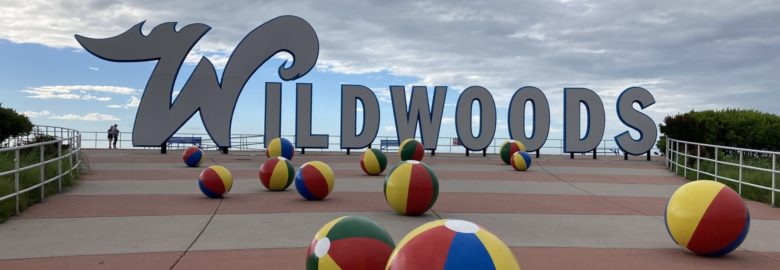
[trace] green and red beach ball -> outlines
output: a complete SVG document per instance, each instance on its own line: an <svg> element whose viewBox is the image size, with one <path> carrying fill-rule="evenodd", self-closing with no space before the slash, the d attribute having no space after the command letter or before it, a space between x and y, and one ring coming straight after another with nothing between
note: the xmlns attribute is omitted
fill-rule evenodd
<svg viewBox="0 0 780 270"><path fill-rule="evenodd" d="M375 222L364 217L354 216L344 216L333 220L324 225L315 235L307 251L306 269L328 270L347 269L383 269L395 247L393 239L385 229Z"/></svg>

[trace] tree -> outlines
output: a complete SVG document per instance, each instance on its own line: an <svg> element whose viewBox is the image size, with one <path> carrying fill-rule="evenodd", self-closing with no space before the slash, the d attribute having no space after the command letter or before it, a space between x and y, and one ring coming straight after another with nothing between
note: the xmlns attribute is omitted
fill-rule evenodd
<svg viewBox="0 0 780 270"><path fill-rule="evenodd" d="M9 138L27 134L32 131L33 125L27 116L17 113L14 109L8 108L3 108L0 102L0 142L2 142Z"/></svg>

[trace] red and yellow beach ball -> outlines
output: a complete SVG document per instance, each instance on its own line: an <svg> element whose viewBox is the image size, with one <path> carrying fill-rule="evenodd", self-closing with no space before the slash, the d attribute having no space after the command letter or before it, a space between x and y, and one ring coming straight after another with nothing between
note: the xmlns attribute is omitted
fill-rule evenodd
<svg viewBox="0 0 780 270"><path fill-rule="evenodd" d="M402 161L410 160L414 160L421 161L424 156L424 148L423 144L418 141L414 139L406 139L400 144L399 149L399 154Z"/></svg>
<svg viewBox="0 0 780 270"><path fill-rule="evenodd" d="M280 156L271 158L262 164L258 173L260 181L265 188L271 191L282 191L287 189L293 181L295 174L295 169L292 163L285 158Z"/></svg>
<svg viewBox="0 0 780 270"><path fill-rule="evenodd" d="M698 255L707 256L722 256L736 249L744 240L749 230L750 218L749 211L741 197L730 188L718 182L706 180L700 180L687 183L678 188L669 200L665 216L666 227L673 240L682 247Z"/></svg>
<svg viewBox="0 0 780 270"><path fill-rule="evenodd" d="M227 194L231 190L233 179L231 174L225 167L217 165L212 165L202 171L198 179L199 187L203 194L211 198L220 198Z"/></svg>
<svg viewBox="0 0 780 270"><path fill-rule="evenodd" d="M385 269L390 270L427 270L440 269L444 270L463 269L494 269L498 270L515 269L520 269L518 262L506 244L496 236L482 227L469 221L449 219L443 219L427 223L415 229L402 239L393 252Z"/></svg>
<svg viewBox="0 0 780 270"><path fill-rule="evenodd" d="M335 270L380 269L384 268L395 246L394 241L386 230L375 222L364 217L354 216L345 216L333 220L324 225L316 234L307 251L306 269Z"/></svg>
<svg viewBox="0 0 780 270"><path fill-rule="evenodd" d="M517 151L512 155L511 160L511 164L514 169L518 171L526 171L531 165L531 158L529 154L525 152L521 151Z"/></svg>
<svg viewBox="0 0 780 270"><path fill-rule="evenodd" d="M202 163L205 158L205 155L202 150L198 147L193 145L193 146L188 147L183 153L183 154L182 158L184 163L189 167L199 167Z"/></svg>
<svg viewBox="0 0 780 270"><path fill-rule="evenodd" d="M527 150L524 145L520 141L512 140L508 140L503 142L500 148L500 156L502 160L505 164L511 164L511 158L514 153L519 151L523 152Z"/></svg>
<svg viewBox="0 0 780 270"><path fill-rule="evenodd" d="M361 168L366 174L374 176L381 174L385 170L387 166L387 158L385 154L379 150L373 148L369 148L362 154L360 160L360 164Z"/></svg>
<svg viewBox="0 0 780 270"><path fill-rule="evenodd" d="M410 216L421 215L428 211L433 206L437 199L439 191L438 180L431 168L420 162L415 160L401 161L387 174L384 185L384 193L387 203L397 212L401 214Z"/></svg>
<svg viewBox="0 0 780 270"><path fill-rule="evenodd" d="M308 200L321 200L328 196L334 187L335 181L335 176L331 168L326 164L320 161L312 161L302 165L298 170L295 177L295 182L296 188L299 194Z"/></svg>

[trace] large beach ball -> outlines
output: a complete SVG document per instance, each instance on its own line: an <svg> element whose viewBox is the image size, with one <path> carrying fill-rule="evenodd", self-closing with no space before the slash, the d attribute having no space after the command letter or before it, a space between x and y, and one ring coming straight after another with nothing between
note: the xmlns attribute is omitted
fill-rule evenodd
<svg viewBox="0 0 780 270"><path fill-rule="evenodd" d="M205 158L205 156L203 152L199 147L195 146L189 146L184 152L182 158L183 158L183 162L189 167L196 167L200 166Z"/></svg>
<svg viewBox="0 0 780 270"><path fill-rule="evenodd" d="M498 270L511 269L520 269L518 262L511 251L503 241L493 234L477 224L465 220L443 219L424 224L411 232L400 241L393 252L385 269L397 270L464 269L494 269Z"/></svg>
<svg viewBox="0 0 780 270"><path fill-rule="evenodd" d="M212 165L202 171L198 180L199 186L202 193L211 198L220 198L227 194L231 190L233 179L231 174L225 167L217 165Z"/></svg>
<svg viewBox="0 0 780 270"><path fill-rule="evenodd" d="M324 225L316 234L309 247L307 254L306 269L335 269L351 270L364 269L368 270L384 268L395 246L394 242L388 232L381 226L375 222L364 217L354 216L345 216L333 220Z"/></svg>
<svg viewBox="0 0 780 270"><path fill-rule="evenodd" d="M399 162L387 175L384 184L384 193L387 203L397 212L403 215L414 216L423 214L429 210L433 206L437 199L439 191L438 180L432 169L420 161L413 160Z"/></svg>
<svg viewBox="0 0 780 270"><path fill-rule="evenodd" d="M284 138L275 138L270 141L269 145L267 145L266 154L268 158L281 156L291 161L294 155L295 149L292 143L288 140Z"/></svg>
<svg viewBox="0 0 780 270"><path fill-rule="evenodd" d="M320 161L312 161L302 165L298 170L295 177L295 182L296 188L300 195L309 200L321 200L328 196L334 187L335 180L335 176L331 168L326 164Z"/></svg>
<svg viewBox="0 0 780 270"><path fill-rule="evenodd" d="M511 160L511 164L514 169L518 171L526 171L531 165L531 158L529 154L525 152L521 151L517 151L512 155Z"/></svg>
<svg viewBox="0 0 780 270"><path fill-rule="evenodd" d="M524 145L520 141L512 140L508 140L503 142L500 148L500 156L502 160L505 164L511 164L511 158L514 153L519 151L523 152L527 150Z"/></svg>
<svg viewBox="0 0 780 270"><path fill-rule="evenodd" d="M424 156L424 148L423 144L418 141L414 139L407 139L402 141L399 147L399 154L402 161L410 160L414 160L421 161Z"/></svg>
<svg viewBox="0 0 780 270"><path fill-rule="evenodd" d="M272 191L282 191L288 188L294 179L295 174L295 170L293 165L290 161L283 157L273 157L262 164L259 171L259 179L265 188Z"/></svg>
<svg viewBox="0 0 780 270"><path fill-rule="evenodd" d="M749 212L744 202L739 195L730 188L718 182L706 180L700 180L687 183L678 188L671 197L666 208L665 219L667 230L674 241L682 247L698 255L709 256L722 256L736 249L744 240L749 230L750 219Z"/></svg>
<svg viewBox="0 0 780 270"><path fill-rule="evenodd" d="M360 165L362 169L366 174L371 175L378 175L382 173L386 169L387 163L387 159L384 153L377 149L370 148L361 155L360 161Z"/></svg>

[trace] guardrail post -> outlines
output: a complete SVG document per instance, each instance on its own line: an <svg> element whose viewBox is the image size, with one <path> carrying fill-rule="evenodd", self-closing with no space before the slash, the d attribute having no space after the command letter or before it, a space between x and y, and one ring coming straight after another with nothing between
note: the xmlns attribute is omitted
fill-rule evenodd
<svg viewBox="0 0 780 270"><path fill-rule="evenodd" d="M696 173L697 180L701 179L700 176L700 169L701 151L701 145L697 144L697 153L696 170L697 170Z"/></svg>
<svg viewBox="0 0 780 270"><path fill-rule="evenodd" d="M39 165L41 192L41 202L43 202L45 197L45 183L44 185L45 179L45 163L44 165L45 159L45 145L41 145L40 148L40 161Z"/></svg>
<svg viewBox="0 0 780 270"><path fill-rule="evenodd" d="M776 158L776 154L772 154L772 186L771 203L772 207L776 207L776 201L775 199L777 191L776 180L777 169L776 166L777 162Z"/></svg>
<svg viewBox="0 0 780 270"><path fill-rule="evenodd" d="M19 192L20 188L20 174L19 170L20 166L20 150L16 148L15 153L14 165L15 171L15 175L14 188L16 196L16 206L15 211L16 215L20 215L20 196Z"/></svg>
<svg viewBox="0 0 780 270"><path fill-rule="evenodd" d="M716 147L714 147L715 162L714 169L715 181L718 181L718 174L719 156L718 152L719 152L717 145Z"/></svg>
<svg viewBox="0 0 780 270"><path fill-rule="evenodd" d="M688 153L688 143L684 143L684 159L683 164L684 174L684 178L687 179L687 173L688 169L687 165Z"/></svg>
<svg viewBox="0 0 780 270"><path fill-rule="evenodd" d="M58 168L57 172L58 178L58 192L61 192L62 190L62 161L61 157L62 153L62 141L59 141L57 146L58 148L58 152L57 156L58 160Z"/></svg>
<svg viewBox="0 0 780 270"><path fill-rule="evenodd" d="M743 152L742 150L738 150L739 152L739 165L738 190L738 194L742 195L741 194L742 188L743 162Z"/></svg>

